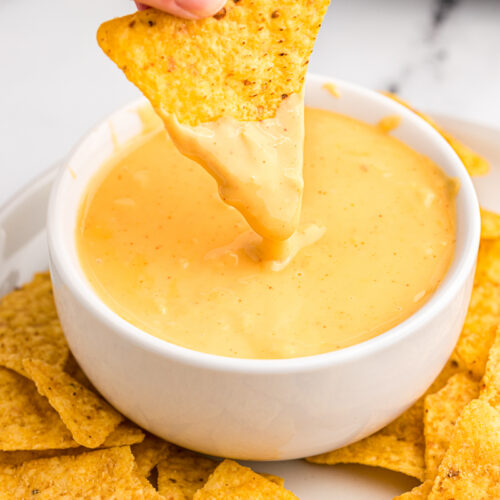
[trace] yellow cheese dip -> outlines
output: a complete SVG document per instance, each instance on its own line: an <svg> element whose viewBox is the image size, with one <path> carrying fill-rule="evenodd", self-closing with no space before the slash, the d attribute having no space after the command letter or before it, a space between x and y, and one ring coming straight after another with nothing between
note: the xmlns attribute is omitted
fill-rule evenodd
<svg viewBox="0 0 500 500"><path fill-rule="evenodd" d="M92 184L83 201L78 220L76 238L80 259L86 276L104 302L126 320L156 337L199 351L240 358L287 358L318 354L346 347L376 336L403 321L424 304L442 280L453 257L455 240L454 185L436 165L379 128L341 115L314 109L305 109L304 186L300 225L305 242L288 265L275 267L257 258L250 250L257 237L240 213L220 200L215 180L195 163L180 154L162 129L143 135L113 156Z"/></svg>

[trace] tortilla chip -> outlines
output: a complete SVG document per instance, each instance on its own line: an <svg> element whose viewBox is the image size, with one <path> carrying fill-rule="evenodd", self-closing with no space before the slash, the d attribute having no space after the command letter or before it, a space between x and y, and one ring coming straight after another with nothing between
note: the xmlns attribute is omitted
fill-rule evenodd
<svg viewBox="0 0 500 500"><path fill-rule="evenodd" d="M399 417L378 432L360 441L339 449L306 459L313 463L327 464L332 465L340 463L357 463L372 466L381 467L400 472L422 480L424 476L424 446L423 423L423 398L421 398Z"/></svg>
<svg viewBox="0 0 500 500"><path fill-rule="evenodd" d="M481 239L500 239L500 214L495 213L482 208L481 209Z"/></svg>
<svg viewBox="0 0 500 500"><path fill-rule="evenodd" d="M476 398L464 409L460 418L457 423L448 451L442 461L428 500L458 499L500 499L500 414L486 402Z"/></svg>
<svg viewBox="0 0 500 500"><path fill-rule="evenodd" d="M54 303L50 278L48 273L35 274L33 281L1 298L0 303L0 364L21 374L26 375L22 362L26 358L39 359L53 365L63 367L68 356L68 347L61 328Z"/></svg>
<svg viewBox="0 0 500 500"><path fill-rule="evenodd" d="M242 500L265 500L269 499L278 500L290 500L298 498L289 491L247 468L231 460L226 459L219 464L202 489L196 492L194 496L194 500L221 500L231 498Z"/></svg>
<svg viewBox="0 0 500 500"><path fill-rule="evenodd" d="M382 434L381 431L346 447L312 457L306 459L312 463L333 465L341 463L354 463L384 468L402 473L423 480L424 476L424 451L422 446L414 442L404 440L400 440L394 435L388 435Z"/></svg>
<svg viewBox="0 0 500 500"><path fill-rule="evenodd" d="M429 494L432 488L433 482L432 480L427 480L419 486L417 486L410 491L403 494L394 498L393 500L427 500Z"/></svg>
<svg viewBox="0 0 500 500"><path fill-rule="evenodd" d="M13 450L38 450L77 447L78 445L72 438L71 434L57 413L50 405L46 399L38 393L34 384L26 378L14 372L4 368L0 368L0 450L8 451Z"/></svg>
<svg viewBox="0 0 500 500"><path fill-rule="evenodd" d="M187 450L176 448L170 453L167 458L159 463L157 468L158 472L158 490L161 495L170 500L191 500L196 492L205 484L209 477L218 465L215 461Z"/></svg>
<svg viewBox="0 0 500 500"><path fill-rule="evenodd" d="M224 115L243 121L255 121L273 117L283 99L291 94L300 92L303 86L308 61L329 0L283 0L278 3L271 0L229 0L221 11L212 18L194 21L177 18L154 9L150 9L106 22L98 29L97 40L102 49L124 72L128 79L144 93L160 116L174 114L181 123L192 125L215 120Z"/></svg>
<svg viewBox="0 0 500 500"><path fill-rule="evenodd" d="M395 94L387 92L382 92L383 94L409 109L422 118L441 134L457 154L471 176L485 175L489 172L490 168L488 161L452 136L444 130L429 116L415 109L408 103Z"/></svg>
<svg viewBox="0 0 500 500"><path fill-rule="evenodd" d="M500 284L500 240L487 240L483 239L480 246L475 281L482 283L488 283L499 286Z"/></svg>
<svg viewBox="0 0 500 500"><path fill-rule="evenodd" d="M118 425L118 426L106 439L101 445L100 448L105 448L136 444L141 442L144 440L145 436L144 432L132 422L124 421Z"/></svg>
<svg viewBox="0 0 500 500"><path fill-rule="evenodd" d="M83 452L88 452L89 450L83 447L78 447L76 448L43 450L10 451L0 451L0 469L5 466L18 466L28 461L46 458L51 458L56 456L77 455Z"/></svg>
<svg viewBox="0 0 500 500"><path fill-rule="evenodd" d="M101 445L109 435L123 419L121 415L97 394L87 389L66 373L59 368L47 364L39 360L24 360L24 366L29 376L35 383L40 394L46 397L51 405L57 412L70 431L75 441L81 445L90 448L95 448Z"/></svg>
<svg viewBox="0 0 500 500"><path fill-rule="evenodd" d="M488 402L493 407L500 411L500 327L499 327L496 334L496 338L490 350L485 372L484 376L481 382L481 388L480 397Z"/></svg>
<svg viewBox="0 0 500 500"><path fill-rule="evenodd" d="M164 459L176 448L171 444L153 435L147 435L141 443L132 446L132 451L136 461L137 469L139 474L147 478L154 467L156 467L160 461Z"/></svg>
<svg viewBox="0 0 500 500"><path fill-rule="evenodd" d="M479 393L479 384L465 373L459 373L450 378L446 386L436 393L428 395L425 399L424 428L425 440L425 475L426 479L432 479L436 476L439 465L448 448L455 425L464 407L473 399L477 398Z"/></svg>
<svg viewBox="0 0 500 500"><path fill-rule="evenodd" d="M494 339L497 328L500 324L500 240L482 240L480 247L472 296L464 326L451 359L455 359L462 369L468 371L478 380L483 376L489 351Z"/></svg>
<svg viewBox="0 0 500 500"><path fill-rule="evenodd" d="M85 453L75 456L69 456L57 457L26 462L15 470L16 485L12 491L12 498L33 498L42 499L65 498L128 498L155 499L159 500L163 499L146 481L141 479L136 473L134 459L129 447L119 447Z"/></svg>

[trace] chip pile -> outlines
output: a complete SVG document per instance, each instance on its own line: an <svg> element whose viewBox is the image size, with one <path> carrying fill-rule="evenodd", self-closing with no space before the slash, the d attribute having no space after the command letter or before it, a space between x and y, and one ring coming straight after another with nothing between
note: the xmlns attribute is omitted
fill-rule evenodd
<svg viewBox="0 0 500 500"><path fill-rule="evenodd" d="M284 488L282 479L271 475L259 474L230 460L218 461L178 447L145 432L127 420L104 400L93 387L69 351L57 317L48 273L40 273L31 282L2 298L0 308L0 498L132 498L188 500L235 498L242 499L292 499L297 497ZM422 484L398 499L439 499L500 498L500 216L483 210L482 238L471 303L462 334L448 363L424 396L400 417L377 433L349 446L307 460L321 464L356 463L387 468L418 478Z"/></svg>
<svg viewBox="0 0 500 500"><path fill-rule="evenodd" d="M274 476L258 474L228 459L222 463L177 447L145 432L127 420L99 395L71 355L60 327L53 299L49 273L39 273L31 282L3 297L0 302L0 499L51 498L129 498L178 500L227 498L234 492L242 499L265 498L290 499L297 498L283 487L283 480Z"/></svg>
<svg viewBox="0 0 500 500"><path fill-rule="evenodd" d="M401 500L420 499L439 500L500 499L500 215L482 209L481 241L471 301L464 326L455 349L446 366L425 394L409 409L393 422L373 435L346 447L309 458L309 462L321 464L356 463L386 468L412 476L422 481L421 485L396 498Z"/></svg>

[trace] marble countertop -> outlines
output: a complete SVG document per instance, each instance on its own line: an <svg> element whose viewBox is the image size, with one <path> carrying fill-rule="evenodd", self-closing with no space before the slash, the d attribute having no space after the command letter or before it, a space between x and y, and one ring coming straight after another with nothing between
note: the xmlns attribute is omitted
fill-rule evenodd
<svg viewBox="0 0 500 500"><path fill-rule="evenodd" d="M310 70L352 81L371 88L395 91L420 108L500 127L500 0L333 0L322 28L310 66ZM100 21L133 11L131 0L53 0L41 2L30 0L1 0L0 6L0 203L40 172L65 155L89 128L110 112L138 95L137 91L107 59L96 45L95 32Z"/></svg>

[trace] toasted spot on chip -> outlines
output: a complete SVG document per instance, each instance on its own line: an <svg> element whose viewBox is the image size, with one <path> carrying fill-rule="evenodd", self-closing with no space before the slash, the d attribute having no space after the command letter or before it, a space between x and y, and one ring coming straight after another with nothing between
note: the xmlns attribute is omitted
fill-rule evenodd
<svg viewBox="0 0 500 500"><path fill-rule="evenodd" d="M464 407L473 399L477 398L479 393L479 384L465 373L460 373L451 377L443 388L437 392L426 396L425 401L424 426L425 442L425 477L432 480L437 473L439 465L448 448L455 425Z"/></svg>
<svg viewBox="0 0 500 500"><path fill-rule="evenodd" d="M147 481L137 475L133 456L129 447L119 447L85 453L75 456L54 457L26 462L15 470L16 485L12 492L12 498L38 498L42 499L65 498L75 498L154 499L161 500L162 498Z"/></svg>
<svg viewBox="0 0 500 500"><path fill-rule="evenodd" d="M104 448L127 445L131 445L142 442L144 440L145 436L144 432L132 422L124 421L118 425L118 426L106 439L99 447Z"/></svg>
<svg viewBox="0 0 500 500"><path fill-rule="evenodd" d="M384 468L400 472L423 481L424 475L424 451L421 445L410 441L400 440L394 435L384 435L379 432L346 447L312 457L306 459L312 463L333 465L342 463L359 464Z"/></svg>
<svg viewBox="0 0 500 500"><path fill-rule="evenodd" d="M71 434L57 413L50 405L46 399L38 393L34 384L26 378L8 369L0 368L0 450L8 451L15 450L38 450L77 447L78 445L72 438Z"/></svg>
<svg viewBox="0 0 500 500"><path fill-rule="evenodd" d="M144 93L161 117L174 114L181 123L195 125L227 116L243 121L263 120L274 116L284 96L300 92L303 86L308 60L329 0L284 0L279 3L279 11L276 10L276 2L269 0L248 0L236 2L230 0L226 4L223 17L192 21L177 18L153 8L104 23L98 30L97 39L102 49L124 72L128 79Z"/></svg>
<svg viewBox="0 0 500 500"><path fill-rule="evenodd" d="M57 367L49 365L39 360L24 360L24 366L29 376L35 383L39 393L46 397L51 405L57 412L70 431L75 441L81 445L91 448L99 447L124 418L97 394L86 388L69 375Z"/></svg>
<svg viewBox="0 0 500 500"><path fill-rule="evenodd" d="M40 359L48 363L62 367L65 363L68 356L68 347L61 328L54 303L50 278L48 272L35 275L32 281L6 295L0 299L0 364L26 376L22 361L26 358Z"/></svg>
<svg viewBox="0 0 500 500"><path fill-rule="evenodd" d="M500 325L497 331L495 340L490 350L485 372L484 376L481 382L481 386L480 397L488 402L492 406L500 411Z"/></svg>
<svg viewBox="0 0 500 500"><path fill-rule="evenodd" d="M231 498L242 500L265 500L269 499L278 500L288 500L297 499L297 497L281 486L269 480L247 468L231 460L225 460L219 464L202 489L196 492L194 496L194 500L221 500Z"/></svg>
<svg viewBox="0 0 500 500"><path fill-rule="evenodd" d="M154 467L156 467L160 461L166 458L175 447L171 444L153 435L147 435L141 443L132 446L132 452L135 458L138 472L141 475L147 478Z"/></svg>
<svg viewBox="0 0 500 500"><path fill-rule="evenodd" d="M442 461L431 492L428 500L458 499L495 499L500 498L500 413L483 400L475 399L464 410L456 425L454 434L447 452Z"/></svg>
<svg viewBox="0 0 500 500"><path fill-rule="evenodd" d="M500 214L495 213L482 208L481 209L481 238L486 239L500 239Z"/></svg>
<svg viewBox="0 0 500 500"><path fill-rule="evenodd" d="M217 466L217 462L201 455L185 450L177 448L171 451L167 458L161 461L158 465L158 490L161 495L168 499L175 500L191 500L196 492L205 484L211 474Z"/></svg>
<svg viewBox="0 0 500 500"><path fill-rule="evenodd" d="M388 92L382 92L383 94L399 103L412 111L430 124L434 128L438 131L454 150L461 160L471 176L475 176L484 175L488 173L490 169L488 161L452 136L442 128L429 116L415 109L408 103L396 95Z"/></svg>
<svg viewBox="0 0 500 500"><path fill-rule="evenodd" d="M433 480L426 480L426 481L412 489L412 490L396 497L392 500L427 500L429 494L432 488Z"/></svg>

